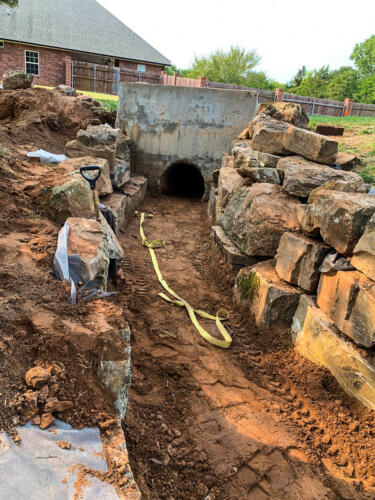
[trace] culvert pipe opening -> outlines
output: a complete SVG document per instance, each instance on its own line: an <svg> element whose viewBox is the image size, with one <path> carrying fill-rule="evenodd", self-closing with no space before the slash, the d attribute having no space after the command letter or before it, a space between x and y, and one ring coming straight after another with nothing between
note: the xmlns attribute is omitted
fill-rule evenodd
<svg viewBox="0 0 375 500"><path fill-rule="evenodd" d="M205 185L203 177L199 170L195 165L181 162L183 163L177 163L167 168L161 178L160 185L162 193L171 196L193 198L202 198L205 191Z"/></svg>

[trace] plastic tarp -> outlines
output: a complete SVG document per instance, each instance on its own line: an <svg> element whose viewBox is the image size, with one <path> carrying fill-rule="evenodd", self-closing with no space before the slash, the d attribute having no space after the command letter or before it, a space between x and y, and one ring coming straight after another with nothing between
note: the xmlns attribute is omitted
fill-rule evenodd
<svg viewBox="0 0 375 500"><path fill-rule="evenodd" d="M68 157L64 154L54 154L46 151L42 149L41 149L34 152L29 152L25 155L30 158L39 158L40 162L43 163L49 164L54 163L59 163L68 159Z"/></svg>
<svg viewBox="0 0 375 500"><path fill-rule="evenodd" d="M69 425L57 420L47 431L30 424L16 428L22 440L20 446L16 445L5 433L0 434L0 500L70 500L76 497L85 500L111 500L119 498L113 486L90 475L85 474L85 481L81 481L79 492L74 484L77 479L77 470L74 466L80 464L96 471L104 472L108 470L100 438L100 431L96 428L87 428L80 430L74 430ZM71 449L62 449L58 446L57 441L66 441L71 443Z"/></svg>

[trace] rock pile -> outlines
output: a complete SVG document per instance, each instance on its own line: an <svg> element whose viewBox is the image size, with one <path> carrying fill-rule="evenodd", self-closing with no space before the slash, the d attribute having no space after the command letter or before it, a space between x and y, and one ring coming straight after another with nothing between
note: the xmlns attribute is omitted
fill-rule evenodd
<svg viewBox="0 0 375 500"><path fill-rule="evenodd" d="M213 225L213 240L222 254L227 253L227 263L233 262L233 269L236 273L240 265L245 266L246 259L253 259L247 267L242 267L235 279L234 300L248 310L261 329L277 326L292 328L294 342L300 352L315 362L328 368L344 388L371 408L375 408L375 365L369 364L373 351L363 354L363 348L371 348L375 343L375 210L375 197L367 194L365 183L357 173L337 168L337 143L329 138L305 129L306 123L304 112L297 106L274 103L269 106L261 106L258 114L233 145L232 156L226 156L210 196L209 213ZM336 252L341 259L334 265Z"/></svg>

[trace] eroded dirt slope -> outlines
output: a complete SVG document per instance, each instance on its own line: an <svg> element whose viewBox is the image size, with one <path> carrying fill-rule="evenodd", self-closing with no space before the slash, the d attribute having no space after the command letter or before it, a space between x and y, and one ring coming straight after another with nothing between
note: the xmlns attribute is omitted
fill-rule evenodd
<svg viewBox="0 0 375 500"><path fill-rule="evenodd" d="M152 239L165 238L166 247L157 251L160 267L170 286L195 306L213 313L220 307L226 307L231 313L229 328L233 336L233 345L228 351L215 348L201 339L190 322L185 311L162 300L156 295L160 290L147 249L141 246L138 232L139 218L134 218L120 237L127 257L124 267L126 277L117 300L125 307L125 316L130 319L133 335L133 378L125 427L132 465L138 485L146 499L175 498L246 499L280 498L293 499L373 498L375 494L375 456L373 436L374 414L347 397L327 371L318 368L299 356L292 348L289 332L272 331L258 332L250 320L232 306L230 280L217 254L210 249L206 205L197 201L172 198L157 199L149 197L141 209L154 213L154 218L145 223L146 236ZM215 325L209 322L205 325L214 334Z"/></svg>

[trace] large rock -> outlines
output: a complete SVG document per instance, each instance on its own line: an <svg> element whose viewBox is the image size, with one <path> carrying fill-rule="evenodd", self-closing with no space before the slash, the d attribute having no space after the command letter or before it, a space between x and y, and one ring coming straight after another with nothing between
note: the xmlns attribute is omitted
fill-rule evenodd
<svg viewBox="0 0 375 500"><path fill-rule="evenodd" d="M325 242L335 248L338 252L346 255L351 254L358 241L362 235L368 222L375 211L375 197L369 195L357 193L350 193L326 190L315 193L305 212L304 223L299 219L305 231L312 232L319 230L321 236Z"/></svg>
<svg viewBox="0 0 375 500"><path fill-rule="evenodd" d="M134 176L124 185L121 191L127 196L127 199L125 209L125 220L134 214L135 209L141 204L145 197L147 188L147 178L140 176Z"/></svg>
<svg viewBox="0 0 375 500"><path fill-rule="evenodd" d="M292 156L281 159L278 163L277 169L284 172L283 188L291 195L299 197L308 197L313 190L322 185L329 180L337 181L338 180L346 182L353 192L360 192L365 193L365 184L363 180L358 174L334 169L328 166L321 165L305 159L299 156Z"/></svg>
<svg viewBox="0 0 375 500"><path fill-rule="evenodd" d="M16 70L14 71L8 71L3 74L2 78L3 86L4 90L8 90L25 89L32 87L33 79L33 75L26 73L21 70Z"/></svg>
<svg viewBox="0 0 375 500"><path fill-rule="evenodd" d="M263 183L277 184L280 185L281 181L279 175L278 170L274 168L262 167L253 168L247 167L240 167L236 170L240 176L246 180L246 184L248 185L256 182Z"/></svg>
<svg viewBox="0 0 375 500"><path fill-rule="evenodd" d="M299 200L286 194L280 186L266 183L256 183L249 187L241 187L229 197L228 204L217 222L224 229L226 233L242 252L250 256L256 256L273 257L276 253L281 236L286 231L298 231L300 227L297 217L297 208L300 204Z"/></svg>
<svg viewBox="0 0 375 500"><path fill-rule="evenodd" d="M366 184L363 182L362 184L356 177L351 181L347 182L344 180L331 180L327 181L323 184L312 191L311 192L308 199L309 203L312 203L316 195L321 191L329 190L343 192L352 193L350 192L366 193Z"/></svg>
<svg viewBox="0 0 375 500"><path fill-rule="evenodd" d="M227 199L229 194L235 189L243 185L244 183L244 179L233 166L233 157L225 157L223 162L223 166L220 168L218 182L218 200L221 205Z"/></svg>
<svg viewBox="0 0 375 500"><path fill-rule="evenodd" d="M76 139L67 143L65 149L65 153L68 157L73 158L85 156L92 156L107 159L110 167L110 173L113 186L118 188L128 181L130 176L130 152L127 142L127 138L120 129L115 129L105 125L90 126L85 130L79 130Z"/></svg>
<svg viewBox="0 0 375 500"><path fill-rule="evenodd" d="M105 239L101 224L94 219L78 218L67 218L67 224L69 225L68 248L68 255L79 255L81 260L81 275L84 283L91 281L95 279L98 286L106 287L109 265L109 255L105 248Z"/></svg>
<svg viewBox="0 0 375 500"><path fill-rule="evenodd" d="M266 115L258 115L251 123L251 136L252 140L251 144L253 149L263 152L277 155L282 154L287 154L291 151L284 144L284 137L289 127L287 123L276 120Z"/></svg>
<svg viewBox="0 0 375 500"><path fill-rule="evenodd" d="M306 128L308 124L309 119L304 109L300 104L285 102L274 102L268 103L260 104L258 108L258 113L262 113L270 116L275 119L293 124L297 127Z"/></svg>
<svg viewBox="0 0 375 500"><path fill-rule="evenodd" d="M73 173L61 184L53 187L48 202L48 208L53 218L62 225L68 217L75 217L95 218L95 212L93 200L93 195L88 183L80 174Z"/></svg>
<svg viewBox="0 0 375 500"><path fill-rule="evenodd" d="M106 289L109 265L111 258L120 261L123 257L123 252L121 246L112 230L102 215L100 222L94 219L76 218L68 218L66 222L69 226L68 245L68 255L79 255L81 260L81 271L82 281L85 283L95 279L98 287L103 287Z"/></svg>
<svg viewBox="0 0 375 500"><path fill-rule="evenodd" d="M96 184L96 188L99 195L106 195L112 193L113 191L110 175L110 168L107 160L102 158L86 157L80 157L78 158L72 158L64 161L59 164L59 170L64 169L67 173L71 172L75 172L79 173L79 170L81 166L93 165L101 167L101 174Z"/></svg>
<svg viewBox="0 0 375 500"><path fill-rule="evenodd" d="M298 154L308 159L325 164L334 164L335 162L338 150L338 143L335 141L314 132L292 126L290 126L283 136L283 146L285 149Z"/></svg>
<svg viewBox="0 0 375 500"><path fill-rule="evenodd" d="M370 409L375 409L375 370L372 362L363 356L353 343L344 339L337 333L331 320L316 306L312 297L302 295L292 324L292 338L298 352L312 362L329 370L344 390Z"/></svg>
<svg viewBox="0 0 375 500"><path fill-rule="evenodd" d="M340 126L330 124L320 123L321 124L317 124L316 131L319 135L320 134L328 136L342 136L344 133L345 128Z"/></svg>
<svg viewBox="0 0 375 500"><path fill-rule="evenodd" d="M338 329L351 338L358 344L369 347L375 344L375 283L359 271L339 271L332 275L322 275L319 285L318 290L317 304L333 321Z"/></svg>
<svg viewBox="0 0 375 500"><path fill-rule="evenodd" d="M54 88L54 90L59 92L64 95L76 97L77 95L76 89L70 86L62 84L61 84Z"/></svg>
<svg viewBox="0 0 375 500"><path fill-rule="evenodd" d="M343 170L347 171L351 170L362 161L357 156L341 152L338 152L336 158L335 162L335 166Z"/></svg>
<svg viewBox="0 0 375 500"><path fill-rule="evenodd" d="M220 254L227 265L232 271L237 272L240 268L251 265L256 263L256 259L248 256L244 254L239 250L225 233L223 229L219 226L213 226L211 232L211 240L215 245Z"/></svg>
<svg viewBox="0 0 375 500"><path fill-rule="evenodd" d="M107 208L111 211L113 219L114 229L115 234L118 234L123 225L125 221L125 213L127 198L126 194L118 193L113 193L108 196L104 197L101 201L105 206Z"/></svg>
<svg viewBox="0 0 375 500"><path fill-rule="evenodd" d="M268 328L272 326L290 326L298 304L301 292L287 283L281 280L276 273L273 264L273 260L268 260L257 264L251 267L247 267L240 270L236 278L234 290L234 301L239 304L249 309L251 315L254 316L256 324L261 328Z"/></svg>
<svg viewBox="0 0 375 500"><path fill-rule="evenodd" d="M280 156L275 155L258 151L251 149L249 145L246 146L242 145L235 145L232 149L232 153L234 160L234 168L245 167L269 167L274 168L277 166Z"/></svg>
<svg viewBox="0 0 375 500"><path fill-rule="evenodd" d="M370 219L366 226L365 230L354 249L353 256L351 260L351 264L357 269L361 271L370 278L375 281L375 214Z"/></svg>
<svg viewBox="0 0 375 500"><path fill-rule="evenodd" d="M311 293L316 291L319 281L320 275L319 268L325 257L331 251L330 247L321 242L299 234L285 232L281 237L279 246L277 251L276 272L280 278L294 285L296 285Z"/></svg>

